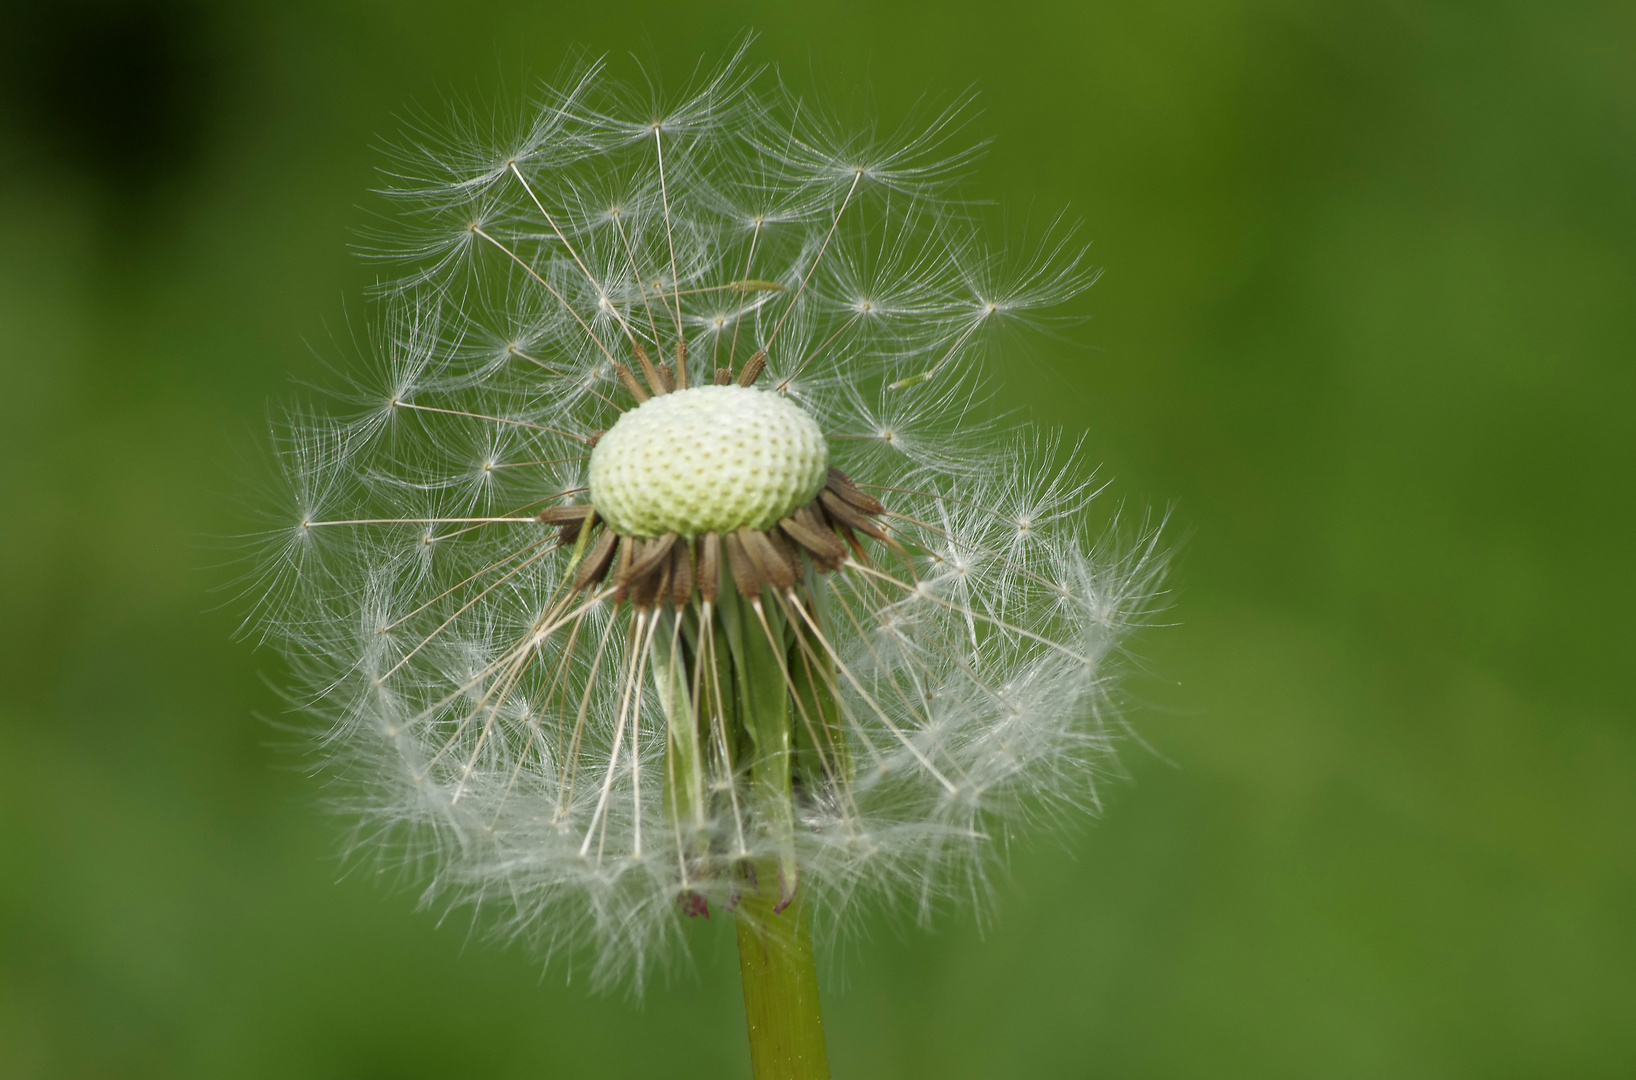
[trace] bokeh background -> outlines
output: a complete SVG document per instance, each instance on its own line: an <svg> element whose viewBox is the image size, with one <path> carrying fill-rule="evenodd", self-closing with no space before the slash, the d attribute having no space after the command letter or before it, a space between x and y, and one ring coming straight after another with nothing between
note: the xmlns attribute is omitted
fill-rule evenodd
<svg viewBox="0 0 1636 1080"><path fill-rule="evenodd" d="M693 967L634 1006L416 907L413 885L342 871L341 834L276 727L278 658L232 636L244 611L218 538L249 527L238 478L264 438L266 410L342 358L370 271L347 248L373 212L378 147L407 111L524 88L582 48L629 73L632 50L672 84L757 29L756 56L802 87L893 117L974 86L992 147L968 186L1024 221L1071 206L1107 273L1078 309L1089 318L1006 380L1001 400L1041 423L1082 431L1127 507L1175 505L1174 626L1145 634L1129 772L1100 823L1016 850L990 927L956 914L929 935L875 913L831 967L826 1011L837 1077L1628 1077L1636 1074L1636 577L1632 571L1636 317L1636 5L1445 0L1034 0L773 0L715 3L9 0L0 23L0 1075L18 1078L747 1076L731 935L700 932Z"/></svg>

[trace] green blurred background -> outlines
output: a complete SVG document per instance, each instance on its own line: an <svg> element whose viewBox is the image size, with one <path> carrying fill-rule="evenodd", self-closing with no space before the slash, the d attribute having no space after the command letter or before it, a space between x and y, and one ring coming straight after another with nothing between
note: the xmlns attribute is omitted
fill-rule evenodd
<svg viewBox="0 0 1636 1080"><path fill-rule="evenodd" d="M0 1076L338 1078L748 1075L731 935L700 933L693 966L633 1007L415 907L413 885L342 870L341 832L276 730L278 659L231 637L242 614L217 537L248 527L235 479L262 440L267 409L342 357L370 272L346 247L375 211L377 147L410 108L489 97L555 71L573 49L643 56L673 84L756 28L755 59L778 63L796 86L846 96L865 86L883 117L974 85L992 146L971 187L1036 222L1065 203L1082 218L1105 276L1080 308L1090 319L1006 384L1001 397L1041 422L1082 431L1127 504L1177 505L1176 626L1144 636L1136 722L1155 752L1133 746L1104 821L1017 850L990 928L958 914L929 936L876 913L834 963L826 1010L837 1077L1627 1077L1636 1075L1636 578L1631 567L1636 268L1636 5L1468 2L804 0L694 5L317 0L292 3L9 2L0 20Z"/></svg>

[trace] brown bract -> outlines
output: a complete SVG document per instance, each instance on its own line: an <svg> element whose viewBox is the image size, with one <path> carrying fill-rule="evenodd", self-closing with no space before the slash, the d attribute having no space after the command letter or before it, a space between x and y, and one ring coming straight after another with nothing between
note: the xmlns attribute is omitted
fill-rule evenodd
<svg viewBox="0 0 1636 1080"><path fill-rule="evenodd" d="M819 572L834 572L850 557L869 564L858 534L892 544L877 520L886 510L880 501L858 489L850 477L831 466L826 484L819 496L766 531L746 528L685 539L674 533L655 538L622 536L607 527L590 504L548 508L537 516L542 523L559 525L558 546L580 543L582 533L589 529L584 558L572 579L572 591L577 593L608 580L615 598L645 610L669 604L680 610L696 596L713 603L718 595L724 556L727 570L740 594L754 598L765 585L782 594L803 577L807 561Z"/></svg>

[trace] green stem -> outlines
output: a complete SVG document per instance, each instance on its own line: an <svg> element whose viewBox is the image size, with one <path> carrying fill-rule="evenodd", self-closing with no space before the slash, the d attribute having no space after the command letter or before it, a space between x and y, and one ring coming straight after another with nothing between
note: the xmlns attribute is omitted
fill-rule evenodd
<svg viewBox="0 0 1636 1080"><path fill-rule="evenodd" d="M756 882L744 882L745 892L739 902L736 924L753 1073L756 1080L830 1080L810 931L803 900L805 890L797 888L793 899L779 912L777 907L781 890L776 862L758 863Z"/></svg>

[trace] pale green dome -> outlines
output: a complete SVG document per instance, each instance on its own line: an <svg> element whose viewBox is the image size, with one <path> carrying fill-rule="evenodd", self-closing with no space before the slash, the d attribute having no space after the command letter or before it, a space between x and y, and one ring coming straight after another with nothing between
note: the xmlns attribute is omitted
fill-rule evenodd
<svg viewBox="0 0 1636 1080"><path fill-rule="evenodd" d="M599 516L621 535L655 537L674 532L687 539L708 532L728 532L744 526L765 530L815 498L826 482L829 458L827 442L815 419L789 399L776 393L733 385L708 385L657 396L624 413L593 448L589 472L591 500Z"/></svg>

